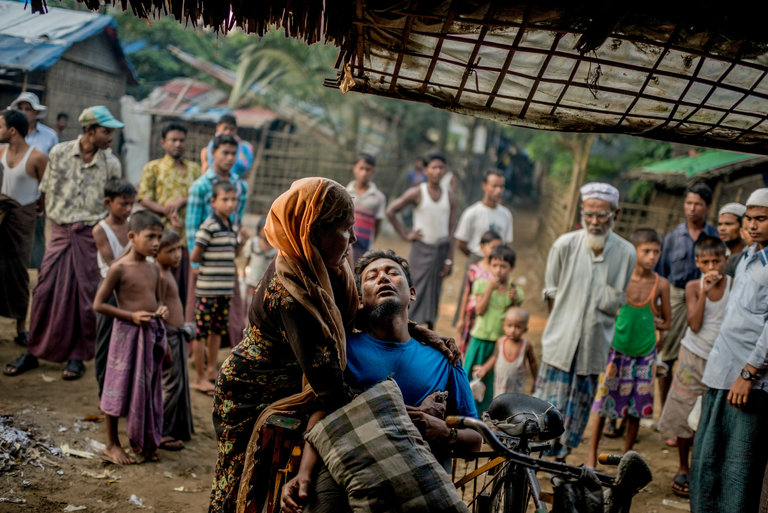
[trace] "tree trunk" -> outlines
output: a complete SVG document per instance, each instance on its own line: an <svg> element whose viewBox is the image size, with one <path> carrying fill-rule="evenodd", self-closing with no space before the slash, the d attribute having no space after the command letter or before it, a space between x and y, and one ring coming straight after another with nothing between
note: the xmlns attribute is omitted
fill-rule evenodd
<svg viewBox="0 0 768 513"><path fill-rule="evenodd" d="M597 134L587 134L583 136L579 135L568 138L564 143L572 152L573 156L572 163L572 173L567 200L567 212L563 229L563 233L571 231L575 225L578 217L580 202L580 188L584 181L592 147L597 139Z"/></svg>

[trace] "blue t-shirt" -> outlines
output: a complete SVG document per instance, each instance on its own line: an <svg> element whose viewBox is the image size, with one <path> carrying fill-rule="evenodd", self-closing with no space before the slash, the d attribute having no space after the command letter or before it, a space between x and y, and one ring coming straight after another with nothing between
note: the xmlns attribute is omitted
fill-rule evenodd
<svg viewBox="0 0 768 513"><path fill-rule="evenodd" d="M347 338L347 372L351 381L368 388L391 376L396 381L402 392L405 404L417 407L427 396L436 391L448 391L447 413L471 417L478 417L466 372L461 366L452 366L444 356L435 349L424 345L413 339L404 343L378 340L366 333L357 333Z"/></svg>

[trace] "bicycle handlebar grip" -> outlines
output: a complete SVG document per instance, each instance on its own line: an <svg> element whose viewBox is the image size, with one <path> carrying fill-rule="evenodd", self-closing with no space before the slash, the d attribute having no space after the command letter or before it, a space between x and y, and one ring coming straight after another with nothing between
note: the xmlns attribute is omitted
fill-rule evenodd
<svg viewBox="0 0 768 513"><path fill-rule="evenodd" d="M463 420L464 418L460 416L447 416L445 419L446 425L450 428L459 428L463 427Z"/></svg>
<svg viewBox="0 0 768 513"><path fill-rule="evenodd" d="M603 453L598 456L598 462L605 465L612 465L614 466L619 464L623 456L619 454L607 454Z"/></svg>

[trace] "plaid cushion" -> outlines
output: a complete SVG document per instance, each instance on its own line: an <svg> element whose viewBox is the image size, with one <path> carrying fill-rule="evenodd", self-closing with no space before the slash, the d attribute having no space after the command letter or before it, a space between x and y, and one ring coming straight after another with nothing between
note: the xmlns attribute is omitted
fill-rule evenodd
<svg viewBox="0 0 768 513"><path fill-rule="evenodd" d="M389 379L376 385L357 397L346 406L335 411L312 428L305 437L316 449L327 466L331 475L346 491L353 512L468 512L449 477L431 453L429 447L407 415L401 392L396 383Z"/></svg>

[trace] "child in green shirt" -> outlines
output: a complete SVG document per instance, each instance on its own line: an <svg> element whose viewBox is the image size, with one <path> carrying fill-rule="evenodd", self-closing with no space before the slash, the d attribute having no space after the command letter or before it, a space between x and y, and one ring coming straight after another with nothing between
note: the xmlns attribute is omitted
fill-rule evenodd
<svg viewBox="0 0 768 513"><path fill-rule="evenodd" d="M523 291L511 281L511 274L515 264L516 256L514 250L506 246L497 246L491 253L490 257L491 271L493 278L476 280L472 289L472 294L475 298L475 310L477 315L465 357L465 370L470 376L475 366L480 366L493 354L497 341L503 334L503 318L508 307L521 305L523 298ZM487 409L494 395L493 390L494 374L492 370L481 379L486 386L486 390L482 402L476 402L478 414Z"/></svg>

